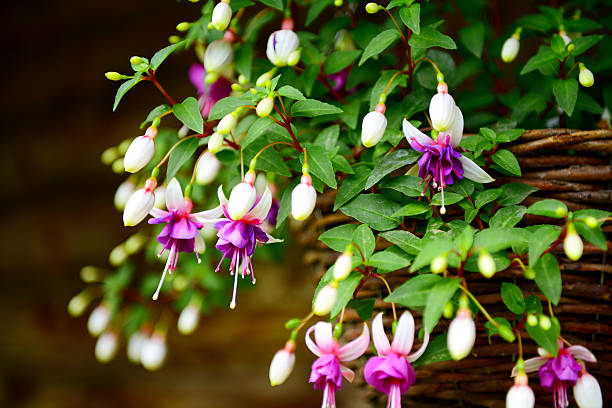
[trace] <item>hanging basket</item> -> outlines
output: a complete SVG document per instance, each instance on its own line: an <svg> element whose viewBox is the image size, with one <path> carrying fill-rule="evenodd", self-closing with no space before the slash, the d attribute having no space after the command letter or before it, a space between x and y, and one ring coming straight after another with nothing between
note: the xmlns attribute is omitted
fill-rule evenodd
<svg viewBox="0 0 612 408"><path fill-rule="evenodd" d="M610 210L612 206L612 169L610 158L612 151L612 129L586 131L565 129L526 130L508 149L518 158L522 171L522 177L497 177L495 186L519 182L539 188L521 204L527 206L546 198L553 198L564 202L570 211L591 208ZM612 267L607 254L612 251L611 226L604 228L608 248L605 252L588 242L584 242L584 254L578 263L566 258L560 245L553 250L559 261L563 279L562 297L555 311L562 324L563 335L569 342L586 346L598 357L598 363L589 365L589 369L599 380L605 401L612 401L612 308L610 301L612 294ZM497 338L489 339L483 328L485 319L479 314L476 320L478 335L472 355L461 361L443 361L415 368L417 383L403 397L403 407L505 407L505 394L512 385L510 373L516 359L517 346ZM332 210L336 191L327 191L318 201L319 214L307 225L302 226L298 238L305 249L303 262L313 267L316 277L320 278L338 255L316 239L323 231L343 223L351 222L352 218ZM534 294L544 300L534 281L525 279L523 271L517 267L510 267L487 280L479 274L469 274L470 290L493 315L512 320L516 317L504 307L499 290L502 282L512 280L523 289L525 295ZM375 308L379 310L389 309L390 305L382 301L387 292L378 279L369 279L357 294L356 298L376 298ZM386 398L363 382L363 363L368 355L352 366L359 371L355 382L368 389L366 396L374 406L386 406ZM544 391L535 377L529 382L536 394L536 406L553 406L552 394ZM348 341L358 335L358 317L351 309L344 316L345 336ZM393 289L411 277L407 269L402 269L386 275ZM536 346L523 329L524 353L526 358L537 355ZM551 223L551 219L526 214L518 226L536 225L544 222ZM432 336L446 331L449 321L442 318ZM377 238L377 250L390 246L383 238ZM461 213L453 213L451 206L444 218L449 220ZM385 323L390 333L391 313L385 313ZM421 325L420 312L414 312L417 328Z"/></svg>

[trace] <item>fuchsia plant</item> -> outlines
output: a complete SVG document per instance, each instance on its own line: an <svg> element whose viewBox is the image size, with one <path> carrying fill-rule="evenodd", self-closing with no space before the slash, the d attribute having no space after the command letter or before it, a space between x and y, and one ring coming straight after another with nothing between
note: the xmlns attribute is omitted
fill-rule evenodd
<svg viewBox="0 0 612 408"><path fill-rule="evenodd" d="M466 23L455 40L444 33L444 8L437 3L407 0L362 4L351 1L259 0L208 0L193 21L179 23L170 44L149 58L131 57L132 74L106 73L107 79L123 81L116 94L114 109L136 84L149 82L166 102L153 108L142 124L145 134L104 151L103 160L118 172L132 172L119 188L114 199L125 226L134 227L150 216L148 223L110 252L109 261L114 270L86 267L81 275L90 286L70 300L69 313L80 316L95 299L98 303L87 322L90 333L98 338L95 355L103 363L115 357L122 334L126 339L128 359L154 371L167 359L167 327L176 319L180 333L192 334L203 316L228 295L230 310L235 308L239 277L255 281L253 257L259 254L275 255L266 245L289 239L288 231L317 231L321 242L340 255L320 279L307 317L288 320L289 339L273 358L269 370L270 385L281 385L294 370L299 332L309 324L304 343L316 356L308 381L324 393L322 407L333 408L344 378L351 382L356 374L344 364L362 365L365 382L385 396L388 408L399 408L419 378L416 367L438 361L477 358L478 332L487 332L490 342L517 343L517 364L507 383L506 407L532 408L536 398L526 375L537 371L543 388L553 393L555 407L566 407L570 385L579 408L603 407L601 387L583 364L597 362L592 353L582 346L570 346L562 335L563 319L556 308L562 300L563 263L582 260L585 239L603 251L608 250L602 225L612 218L604 209L575 209L556 199L523 201L538 188L505 180L523 175L511 144L528 128L555 121L577 127L590 126L605 100L593 77L610 66L612 52L601 52L598 63L583 54L602 40L601 26L573 5L562 8L545 7L502 30L498 14L490 30L482 21L500 11L484 2L473 3L465 17L454 1L445 5ZM191 49L195 56L184 76L194 87L193 95L174 100L160 81L167 57ZM473 280L477 272L485 279L504 279L499 294L510 313L493 317L475 294ZM360 334L347 343L342 336L350 313L358 317ZM384 303L393 310L392 343L388 340L380 310ZM520 41L543 40L537 54L525 62ZM522 342L529 339L539 346L540 357L524 360ZM412 353L417 328L411 309L422 327L422 345ZM399 284L387 278L402 270L412 273ZM148 254L156 252L165 264L159 280L159 266ZM532 280L539 293L524 293L524 283ZM322 230L320 219L333 219L334 227ZM540 217L537 225L527 225L526 215ZM505 89L516 75L519 79L512 90ZM371 353L368 323L371 319L373 346ZM229 268L232 281L217 272ZM314 316L326 319L312 324Z"/></svg>

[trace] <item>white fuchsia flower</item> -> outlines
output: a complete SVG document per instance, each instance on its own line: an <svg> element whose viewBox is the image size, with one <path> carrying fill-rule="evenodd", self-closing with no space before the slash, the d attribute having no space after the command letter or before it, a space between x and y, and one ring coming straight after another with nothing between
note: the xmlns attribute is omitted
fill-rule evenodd
<svg viewBox="0 0 612 408"><path fill-rule="evenodd" d="M266 53L268 58L273 65L278 66L295 65L298 61L295 60L298 53L299 39L297 35L293 30L293 24L290 19L286 19L283 23L282 29L274 32L270 36L267 43Z"/></svg>
<svg viewBox="0 0 612 408"><path fill-rule="evenodd" d="M599 384L595 377L594 377L583 369L579 375L578 379L573 387L574 397L579 408L602 408L603 404L603 399L600 385Z"/></svg>
<svg viewBox="0 0 612 408"><path fill-rule="evenodd" d="M256 114L260 117L264 117L269 116L272 111L274 108L274 101L273 97L269 96L264 98L260 101L259 102L256 107Z"/></svg>
<svg viewBox="0 0 612 408"><path fill-rule="evenodd" d="M333 336L331 323L325 322L318 322L314 326L310 327L306 333L305 339L307 347L319 358L312 365L311 374L308 382L312 383L315 390L324 390L323 397L322 408L336 408L335 392L341 388L342 384L342 376L350 382L354 379L354 372L340 363L354 360L358 358L367 350L370 340L368 326L364 323L361 335L352 341L341 347L338 342ZM311 334L314 330L315 341L312 340Z"/></svg>
<svg viewBox="0 0 612 408"><path fill-rule="evenodd" d="M362 122L362 129L361 136L362 144L366 147L371 147L377 144L382 138L387 126L387 120L384 114L385 112L385 104L378 104L375 110L365 115Z"/></svg>
<svg viewBox="0 0 612 408"><path fill-rule="evenodd" d="M186 307L185 307L179 316L177 323L177 327L180 333L184 335L188 335L193 333L196 329L198 325L200 317L200 309L199 305L195 304L190 304Z"/></svg>
<svg viewBox="0 0 612 408"><path fill-rule="evenodd" d="M154 140L157 134L157 129L154 127L149 127L143 136L139 136L132 141L125 154L123 161L125 171L132 173L138 172L148 164L152 158L155 152L155 144Z"/></svg>
<svg viewBox="0 0 612 408"><path fill-rule="evenodd" d="M151 178L146 181L144 188L138 190L133 193L127 202L123 214L123 221L125 226L133 226L141 222L153 208L155 203L155 198L154 191L157 184L156 183L155 179Z"/></svg>
<svg viewBox="0 0 612 408"><path fill-rule="evenodd" d="M221 31L225 30L228 26L231 20L232 14L231 8L229 4L229 0L223 0L217 4L213 10L211 21L212 25L216 30Z"/></svg>
<svg viewBox="0 0 612 408"><path fill-rule="evenodd" d="M233 48L230 42L224 39L220 39L212 42L205 51L204 58L204 66L207 73L219 74L226 70L233 60Z"/></svg>
<svg viewBox="0 0 612 408"><path fill-rule="evenodd" d="M103 303L102 303L94 309L90 315L88 321L87 325L89 333L93 336L99 336L108 326L110 322L111 318L111 312L109 308Z"/></svg>
<svg viewBox="0 0 612 408"><path fill-rule="evenodd" d="M522 30L519 26L516 30L511 37L508 38L504 43L501 52L501 56L502 60L506 63L512 62L516 57L519 51L520 47L520 35Z"/></svg>
<svg viewBox="0 0 612 408"><path fill-rule="evenodd" d="M291 195L291 213L294 219L301 221L309 217L315 207L317 196L316 191L312 185L312 180L310 176L305 173L301 178L301 183L294 188Z"/></svg>
<svg viewBox="0 0 612 408"><path fill-rule="evenodd" d="M292 340L288 340L285 345L284 348L276 352L270 365L269 372L270 385L275 386L284 383L291 373L295 364L295 353L296 343Z"/></svg>
<svg viewBox="0 0 612 408"><path fill-rule="evenodd" d="M574 223L568 224L566 237L564 238L563 245L564 251L567 257L571 260L576 261L580 259L583 253L584 245L580 236L576 231Z"/></svg>
<svg viewBox="0 0 612 408"><path fill-rule="evenodd" d="M447 347L451 356L455 360L460 360L466 357L472 349L474 345L476 337L476 330L474 321L470 309L466 307L458 309L456 316L452 321L449 327L447 337Z"/></svg>
<svg viewBox="0 0 612 408"><path fill-rule="evenodd" d="M332 281L332 282L322 288L318 293L313 305L313 313L318 316L324 316L330 313L332 309L336 302L338 295L338 284L336 281Z"/></svg>
<svg viewBox="0 0 612 408"><path fill-rule="evenodd" d="M217 176L220 170L221 166L221 162L216 158L215 154L207 150L208 151L203 152L197 162L196 172L196 176L195 181L200 185L207 185L211 183Z"/></svg>
<svg viewBox="0 0 612 408"><path fill-rule="evenodd" d="M437 92L431 99L429 109L430 120L434 129L439 132L448 131L454 123L457 109L454 99L448 92L448 87L443 81L438 85ZM461 117L461 130L463 127L463 117Z"/></svg>
<svg viewBox="0 0 612 408"><path fill-rule="evenodd" d="M535 396L533 391L528 384L528 377L524 373L516 376L514 385L509 390L506 396L506 408L533 408L535 403Z"/></svg>
<svg viewBox="0 0 612 408"><path fill-rule="evenodd" d="M144 368L150 371L155 371L161 367L166 357L167 351L166 339L164 334L160 332L155 332L152 336L145 341L141 350L140 360Z"/></svg>
<svg viewBox="0 0 612 408"><path fill-rule="evenodd" d="M116 333L110 330L101 334L96 343L95 348L95 357L99 362L104 364L109 362L113 359L116 354L118 347L118 337Z"/></svg>
<svg viewBox="0 0 612 408"><path fill-rule="evenodd" d="M429 340L429 333L425 332L423 343L416 352L409 354L412 349L415 333L415 327L414 320L410 312L405 311L400 318L396 328L393 342L390 344L383 326L383 313L379 313L372 322L372 340L379 355L369 359L364 368L364 376L367 383L371 385L379 391L388 395L388 408L401 408L401 394L406 393L416 382L415 373L410 363L416 361L426 350Z"/></svg>

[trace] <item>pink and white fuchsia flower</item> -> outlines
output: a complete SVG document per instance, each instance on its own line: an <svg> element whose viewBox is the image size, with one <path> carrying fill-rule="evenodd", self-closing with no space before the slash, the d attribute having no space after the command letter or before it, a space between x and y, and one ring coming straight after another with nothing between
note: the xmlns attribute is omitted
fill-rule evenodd
<svg viewBox="0 0 612 408"><path fill-rule="evenodd" d="M522 373L515 377L515 383L509 390L506 396L506 408L533 408L535 403L535 396L533 391L528 384L528 378L526 374Z"/></svg>
<svg viewBox="0 0 612 408"><path fill-rule="evenodd" d="M365 322L362 332L359 337L343 346L340 346L337 340L333 337L331 324L327 322L318 322L314 326L310 327L306 333L305 339L307 347L319 358L312 365L311 373L309 381L316 390L324 390L323 397L322 408L335 408L335 392L341 388L343 375L350 383L354 378L354 372L340 363L354 360L358 358L368 349L370 339L368 327ZM314 330L315 341L312 340L310 335Z"/></svg>
<svg viewBox="0 0 612 408"><path fill-rule="evenodd" d="M415 373L410 363L416 361L426 350L429 340L429 335L426 331L423 343L415 353L409 354L412 349L415 332L414 320L410 312L405 311L400 318L395 332L395 336L392 343L390 344L383 326L383 313L379 313L374 319L372 325L372 338L379 355L371 358L367 362L364 371L365 380L380 392L388 395L387 408L401 408L401 394L406 393L416 381Z"/></svg>
<svg viewBox="0 0 612 408"><path fill-rule="evenodd" d="M266 53L268 58L273 65L277 66L296 65L300 57L300 52L298 48L300 43L298 36L293 30L293 22L290 18L286 18L282 24L282 29L272 33L268 39Z"/></svg>

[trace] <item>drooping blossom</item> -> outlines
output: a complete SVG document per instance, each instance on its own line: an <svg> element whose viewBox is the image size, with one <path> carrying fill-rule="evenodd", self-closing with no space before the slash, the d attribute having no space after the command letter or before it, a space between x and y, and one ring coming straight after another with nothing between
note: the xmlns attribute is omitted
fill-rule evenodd
<svg viewBox="0 0 612 408"><path fill-rule="evenodd" d="M412 148L423 153L418 162L419 166L419 176L423 179L421 183L425 183L425 193L431 183L433 188L441 191L442 199L441 213L445 214L444 197L444 190L447 185L453 184L455 180L459 180L465 177L476 182L487 183L494 181L489 175L470 159L462 155L455 150L461 140L463 132L463 117L459 108L455 106L456 110L453 122L448 131L440 132L435 140L427 136L405 119L403 123L403 131Z"/></svg>
<svg viewBox="0 0 612 408"><path fill-rule="evenodd" d="M388 395L388 408L401 408L401 394L406 393L416 381L415 373L410 363L416 361L426 350L429 340L429 335L426 331L423 343L416 352L409 354L412 349L415 332L414 320L410 312L406 311L400 317L392 344L390 344L383 326L383 313L379 313L374 319L372 325L372 338L379 355L369 359L365 366L364 375L366 381L380 392Z"/></svg>
<svg viewBox="0 0 612 408"><path fill-rule="evenodd" d="M219 216L221 212L217 209L192 214L192 203L190 199L184 197L179 183L176 179L172 179L168 185L166 192L166 206L168 211L153 208L150 213L155 218L149 219L149 224L166 224L156 239L164 246L159 256L166 250L170 250L163 272L162 277L153 298L155 300L157 299L167 272L171 272L176 270L179 253L182 252L195 253L199 263L199 257L196 249L195 240L199 230L204 226L198 220L198 216L209 217Z"/></svg>
<svg viewBox="0 0 612 408"><path fill-rule="evenodd" d="M325 322L318 322L314 326L310 327L306 333L305 339L307 347L318 357L312 365L311 374L308 382L312 383L315 390L323 390L323 397L322 408L335 408L335 392L342 387L342 377L346 378L351 383L355 375L353 371L341 364L358 358L368 349L370 339L368 327L365 322L363 328L361 335L352 341L341 347L338 342L333 336L331 323ZM315 341L312 340L311 334L314 330Z"/></svg>
<svg viewBox="0 0 612 408"><path fill-rule="evenodd" d="M476 329L471 310L467 307L460 307L456 313L456 317L452 320L448 330L447 339L447 347L452 358L458 361L468 356L474 345L476 337Z"/></svg>
<svg viewBox="0 0 612 408"><path fill-rule="evenodd" d="M193 64L189 70L189 76L190 80L196 89L198 96L198 102L201 112L204 117L208 117L210 111L216 102L230 95L231 91L231 82L223 76L221 76L215 81L209 85L205 84L206 71L203 65L199 64Z"/></svg>
<svg viewBox="0 0 612 408"><path fill-rule="evenodd" d="M362 144L366 147L371 147L377 144L382 138L387 126L387 120L384 114L386 109L385 104L379 103L374 110L365 115L362 122L362 129L361 136Z"/></svg>
<svg viewBox="0 0 612 408"><path fill-rule="evenodd" d="M218 3L213 10L211 21L212 25L216 30L221 31L225 30L228 26L231 20L232 14L231 8L229 4L229 0L225 0Z"/></svg>
<svg viewBox="0 0 612 408"><path fill-rule="evenodd" d="M533 391L528 384L528 376L524 373L516 375L514 385L508 390L506 397L506 408L533 408L535 403L535 396Z"/></svg>
<svg viewBox="0 0 612 408"><path fill-rule="evenodd" d="M597 362L595 357L585 346L575 345L565 348L562 342L559 339L559 349L556 357L550 354L544 348L538 348L539 357L532 358L525 361L525 372L529 373L537 371L539 375L541 386L546 390L554 393L555 408L565 408L568 404L567 387L576 384L583 366L576 359L593 363ZM513 376L517 374L516 367L513 371Z"/></svg>
<svg viewBox="0 0 612 408"><path fill-rule="evenodd" d="M293 30L293 20L290 18L285 18L282 24L282 29L272 33L268 39L266 51L267 57L273 65L278 66L295 65L299 61L300 55L300 50L298 49L300 42L298 36Z"/></svg>
<svg viewBox="0 0 612 408"><path fill-rule="evenodd" d="M603 398L600 386L596 378L583 369L579 375L579 378L573 388L574 393L574 397L579 408L602 408L603 404Z"/></svg>

